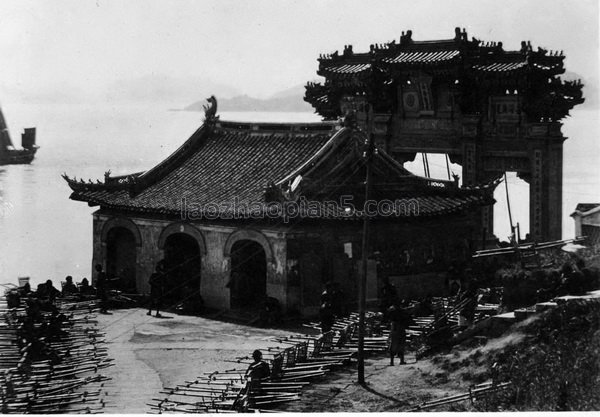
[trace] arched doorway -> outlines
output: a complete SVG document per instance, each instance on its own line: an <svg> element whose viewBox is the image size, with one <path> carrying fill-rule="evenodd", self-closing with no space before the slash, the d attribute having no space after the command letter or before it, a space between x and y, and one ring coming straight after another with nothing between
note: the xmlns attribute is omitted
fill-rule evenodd
<svg viewBox="0 0 600 417"><path fill-rule="evenodd" d="M230 301L232 309L239 308L259 307L266 297L266 280L267 266L265 250L261 244L252 240L239 240L234 243L231 248L231 279L229 284L230 292Z"/></svg>
<svg viewBox="0 0 600 417"><path fill-rule="evenodd" d="M200 247L196 239L192 236L185 233L173 233L166 238L164 244L164 256L166 275L164 290L164 301L169 305L173 305L185 300L198 297L200 289L201 269L201 252Z"/></svg>
<svg viewBox="0 0 600 417"><path fill-rule="evenodd" d="M108 232L106 236L106 248L107 252L106 263L106 271L109 279L116 279L111 286L126 293L137 293L136 278L136 240L134 234L128 229L124 227L113 227Z"/></svg>

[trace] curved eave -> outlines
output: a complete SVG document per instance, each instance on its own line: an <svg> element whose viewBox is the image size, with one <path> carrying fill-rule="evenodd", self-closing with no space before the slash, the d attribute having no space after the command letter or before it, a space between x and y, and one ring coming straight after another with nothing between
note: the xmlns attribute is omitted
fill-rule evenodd
<svg viewBox="0 0 600 417"><path fill-rule="evenodd" d="M352 130L348 128L342 128L329 139L317 152L301 165L283 178L275 182L275 186L281 186L286 184L287 182L292 181L298 176L303 174L308 170L312 168L316 163L333 149L335 149L341 142Z"/></svg>

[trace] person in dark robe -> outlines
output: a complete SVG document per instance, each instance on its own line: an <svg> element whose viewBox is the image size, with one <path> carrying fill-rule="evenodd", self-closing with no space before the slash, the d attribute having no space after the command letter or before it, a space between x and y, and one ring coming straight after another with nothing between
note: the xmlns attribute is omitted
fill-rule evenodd
<svg viewBox="0 0 600 417"><path fill-rule="evenodd" d="M43 298L47 298L50 303L53 304L58 296L61 295L61 292L53 286L53 284L52 280L48 279L44 285L44 294Z"/></svg>
<svg viewBox="0 0 600 417"><path fill-rule="evenodd" d="M391 325L390 329L389 342L390 366L394 366L394 360L395 356L399 357L401 361L400 364L402 365L406 364L405 359L406 331L412 322L412 318L408 310L393 305L388 308L388 315Z"/></svg>
<svg viewBox="0 0 600 417"><path fill-rule="evenodd" d="M282 310L281 306L279 302L276 298L267 296L265 299L260 315L260 323L265 326L273 325L278 323L281 319L282 314Z"/></svg>
<svg viewBox="0 0 600 417"><path fill-rule="evenodd" d="M330 302L326 302L321 304L319 312L320 321L320 325L322 333L326 333L331 330L335 321L335 317L332 306Z"/></svg>
<svg viewBox="0 0 600 417"><path fill-rule="evenodd" d="M84 277L81 282L80 285L79 291L80 295L85 296L94 296L96 293L95 289L91 286L90 287L89 281L88 279Z"/></svg>
<svg viewBox="0 0 600 417"><path fill-rule="evenodd" d="M66 281L62 288L62 294L63 296L68 295L75 295L79 293L77 286L73 283L73 279L72 276L66 276Z"/></svg>
<svg viewBox="0 0 600 417"><path fill-rule="evenodd" d="M103 269L102 265L96 263L95 270L97 271L96 284L97 294L100 299L100 313L104 314L108 314L108 279Z"/></svg>
<svg viewBox="0 0 600 417"><path fill-rule="evenodd" d="M246 372L246 378L252 382L260 382L265 380L270 377L270 370L269 366L266 362L262 360L262 352L259 350L255 350L252 355L254 363L250 364Z"/></svg>
<svg viewBox="0 0 600 417"><path fill-rule="evenodd" d="M155 272L151 275L149 280L150 288L150 303L149 310L147 315L152 315L152 309L155 308L156 310L156 317L162 317L159 311L162 297L163 296L164 278L164 263L161 261L156 264Z"/></svg>
<svg viewBox="0 0 600 417"><path fill-rule="evenodd" d="M384 281L383 286L381 290L380 309L384 316L384 320L387 320L388 310L391 306L397 304L399 300L397 290L394 284L390 282L389 277L384 277Z"/></svg>
<svg viewBox="0 0 600 417"><path fill-rule="evenodd" d="M344 307L344 294L339 283L335 282L332 285L332 301L331 301L333 312L336 317L341 317L345 314Z"/></svg>
<svg viewBox="0 0 600 417"><path fill-rule="evenodd" d="M23 286L19 288L19 292L21 296L26 296L30 295L31 291L31 287L29 282L26 282Z"/></svg>
<svg viewBox="0 0 600 417"><path fill-rule="evenodd" d="M321 294L321 304L326 303L332 303L333 299L333 286L332 282L327 282L324 290Z"/></svg>

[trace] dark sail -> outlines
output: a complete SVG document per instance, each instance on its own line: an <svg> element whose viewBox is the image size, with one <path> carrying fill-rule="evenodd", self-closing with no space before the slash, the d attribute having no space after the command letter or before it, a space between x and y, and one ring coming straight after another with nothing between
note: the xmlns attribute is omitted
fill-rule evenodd
<svg viewBox="0 0 600 417"><path fill-rule="evenodd" d="M3 113L2 112L0 108L0 149L4 150L10 146L11 147L13 146L4 117Z"/></svg>
<svg viewBox="0 0 600 417"><path fill-rule="evenodd" d="M25 128L22 137L22 145L23 149L15 149L10 137L6 123L2 112L0 109L0 165L15 164L29 164L33 160L38 148L39 147L35 144L36 132L36 128Z"/></svg>

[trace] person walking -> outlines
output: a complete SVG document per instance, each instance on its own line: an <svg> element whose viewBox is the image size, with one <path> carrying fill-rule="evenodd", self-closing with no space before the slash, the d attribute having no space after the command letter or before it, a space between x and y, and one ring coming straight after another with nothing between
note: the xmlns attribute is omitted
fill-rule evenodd
<svg viewBox="0 0 600 417"><path fill-rule="evenodd" d="M394 358L397 354L401 361L400 364L402 365L406 364L404 355L405 351L406 337L406 331L412 322L412 318L410 314L406 309L397 307L396 305L392 305L388 310L388 313L391 324L389 342L390 366L394 366Z"/></svg>
<svg viewBox="0 0 600 417"><path fill-rule="evenodd" d="M150 303L149 310L147 315L152 315L153 308L156 309L156 317L160 318L162 316L159 311L160 307L161 299L163 295L164 277L164 265L163 261L159 261L156 266L155 271L149 278L150 290Z"/></svg>

